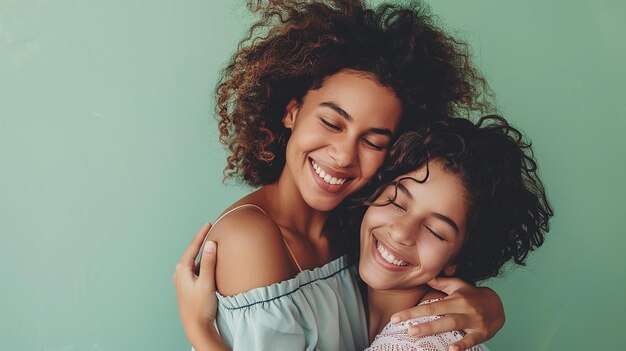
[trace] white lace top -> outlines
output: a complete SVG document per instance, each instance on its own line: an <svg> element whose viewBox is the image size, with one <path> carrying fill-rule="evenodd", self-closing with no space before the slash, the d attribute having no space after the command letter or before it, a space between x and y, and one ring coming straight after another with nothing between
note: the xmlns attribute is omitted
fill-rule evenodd
<svg viewBox="0 0 626 351"><path fill-rule="evenodd" d="M375 338L370 347L365 351L447 351L449 346L453 343L461 339L466 334L462 331L455 331L443 333L425 337L415 338L408 335L408 329L411 325L423 323L435 320L442 316L429 316L412 319L395 324L389 323L385 327ZM470 351L489 351L484 345L479 345L467 350ZM422 301L422 304L436 301L437 300Z"/></svg>

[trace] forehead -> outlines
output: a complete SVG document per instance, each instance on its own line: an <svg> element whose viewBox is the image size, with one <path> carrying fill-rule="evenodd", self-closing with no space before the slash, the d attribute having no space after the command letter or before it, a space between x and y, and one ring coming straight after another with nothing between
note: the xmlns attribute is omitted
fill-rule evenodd
<svg viewBox="0 0 626 351"><path fill-rule="evenodd" d="M348 97L352 95L366 95L369 93L379 93L383 92L387 95L394 97L396 97L395 92L391 88L384 86L371 74L364 72L348 70L344 70L327 77L323 81L321 85L318 89L313 90L321 93L330 94L341 94Z"/></svg>
<svg viewBox="0 0 626 351"><path fill-rule="evenodd" d="M374 117L381 121L395 123L399 122L402 111L402 103L391 88L383 86L370 74L363 72L345 70L328 77L323 82L320 88L308 92L304 99L304 103L318 107L323 102L332 102L339 106L355 118Z"/></svg>
<svg viewBox="0 0 626 351"><path fill-rule="evenodd" d="M394 181L399 181L406 186L413 186L414 183L416 187L450 187L464 194L466 191L465 187L459 174L453 172L445 168L442 162L438 160L432 160L418 169L399 176Z"/></svg>
<svg viewBox="0 0 626 351"><path fill-rule="evenodd" d="M394 179L401 184L408 192L407 196L411 197L422 206L428 206L434 211L459 215L462 215L464 219L468 208L467 203L467 191L459 175L445 169L439 161L430 161L427 166L425 165L419 169L408 173ZM399 190L398 194L404 193Z"/></svg>

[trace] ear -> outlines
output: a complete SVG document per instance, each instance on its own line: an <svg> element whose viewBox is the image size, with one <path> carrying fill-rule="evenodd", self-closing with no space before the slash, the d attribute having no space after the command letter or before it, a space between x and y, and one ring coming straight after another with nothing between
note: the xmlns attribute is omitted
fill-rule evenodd
<svg viewBox="0 0 626 351"><path fill-rule="evenodd" d="M289 102L286 106L286 111L284 116L282 120L285 127L285 128L292 129L295 123L296 117L299 110L299 106L298 102L294 99L293 99L289 101Z"/></svg>
<svg viewBox="0 0 626 351"><path fill-rule="evenodd" d="M456 264L449 263L443 270L443 274L446 276L453 276L456 271L457 267Z"/></svg>

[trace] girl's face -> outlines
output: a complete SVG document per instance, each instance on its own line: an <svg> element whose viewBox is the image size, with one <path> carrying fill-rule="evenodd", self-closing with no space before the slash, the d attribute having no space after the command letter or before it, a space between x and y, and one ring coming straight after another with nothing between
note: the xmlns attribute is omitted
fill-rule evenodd
<svg viewBox="0 0 626 351"><path fill-rule="evenodd" d="M464 240L467 210L466 191L458 175L443 169L441 163L435 160L429 162L429 175L426 181L422 184L406 177L422 180L426 174L426 167L397 178L397 186L389 185L376 200L374 204L385 204L395 197L394 203L384 206L370 206L363 219L360 232L360 250L359 273L366 284L375 289L388 290L411 290L438 276L442 272L446 275L452 275L455 270L453 259L459 251Z"/></svg>
<svg viewBox="0 0 626 351"><path fill-rule="evenodd" d="M291 178L309 206L317 210L326 211L334 209L344 198L364 186L381 166L392 138L398 127L402 111L401 103L392 90L379 84L376 80L361 72L346 70L326 78L319 89L309 91L299 106L294 100L288 104L286 114L283 119L285 127L291 129L292 133L287 145L285 173Z"/></svg>

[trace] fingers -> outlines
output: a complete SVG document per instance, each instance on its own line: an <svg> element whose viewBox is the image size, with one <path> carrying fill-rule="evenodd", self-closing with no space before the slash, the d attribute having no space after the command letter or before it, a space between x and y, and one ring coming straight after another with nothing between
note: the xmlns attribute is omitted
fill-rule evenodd
<svg viewBox="0 0 626 351"><path fill-rule="evenodd" d="M193 273L197 276L199 276L200 269L201 263L200 261L194 261ZM200 259L202 258L201 256Z"/></svg>
<svg viewBox="0 0 626 351"><path fill-rule="evenodd" d="M207 223L201 227L194 237L192 241L183 254L182 259L181 257L181 262L186 264L193 265L194 260L197 255L204 240L209 231L211 224Z"/></svg>
<svg viewBox="0 0 626 351"><path fill-rule="evenodd" d="M215 290L215 270L217 251L217 244L213 241L207 240L204 247L203 252L200 263L200 274L198 279L198 283L203 284L205 289L211 291L212 294Z"/></svg>
<svg viewBox="0 0 626 351"><path fill-rule="evenodd" d="M482 339L476 334L467 334L465 337L449 346L449 351L461 351L469 349L487 340Z"/></svg>
<svg viewBox="0 0 626 351"><path fill-rule="evenodd" d="M457 314L466 309L466 305L459 299L447 297L442 300L416 306L399 312L394 314L390 320L394 323L398 323L405 320L419 317L439 315Z"/></svg>
<svg viewBox="0 0 626 351"><path fill-rule="evenodd" d="M451 315L426 323L410 326L408 330L409 336L417 338L427 336L444 333L454 330L461 330L463 325L468 323L462 319L464 319L464 315ZM473 347L487 340L487 336L477 331L476 331L467 333L462 339L450 345L449 350L462 351Z"/></svg>
<svg viewBox="0 0 626 351"><path fill-rule="evenodd" d="M450 315L425 323L410 326L408 330L408 334L412 337L420 337L443 333L455 330L463 329L462 326L466 322L462 319L466 318L462 315Z"/></svg>
<svg viewBox="0 0 626 351"><path fill-rule="evenodd" d="M188 279L193 278L197 270L194 266L195 258L205 238L208 233L211 226L211 223L205 223L196 234L190 244L185 250L180 260L176 266L175 271L173 277L175 284L178 279Z"/></svg>

